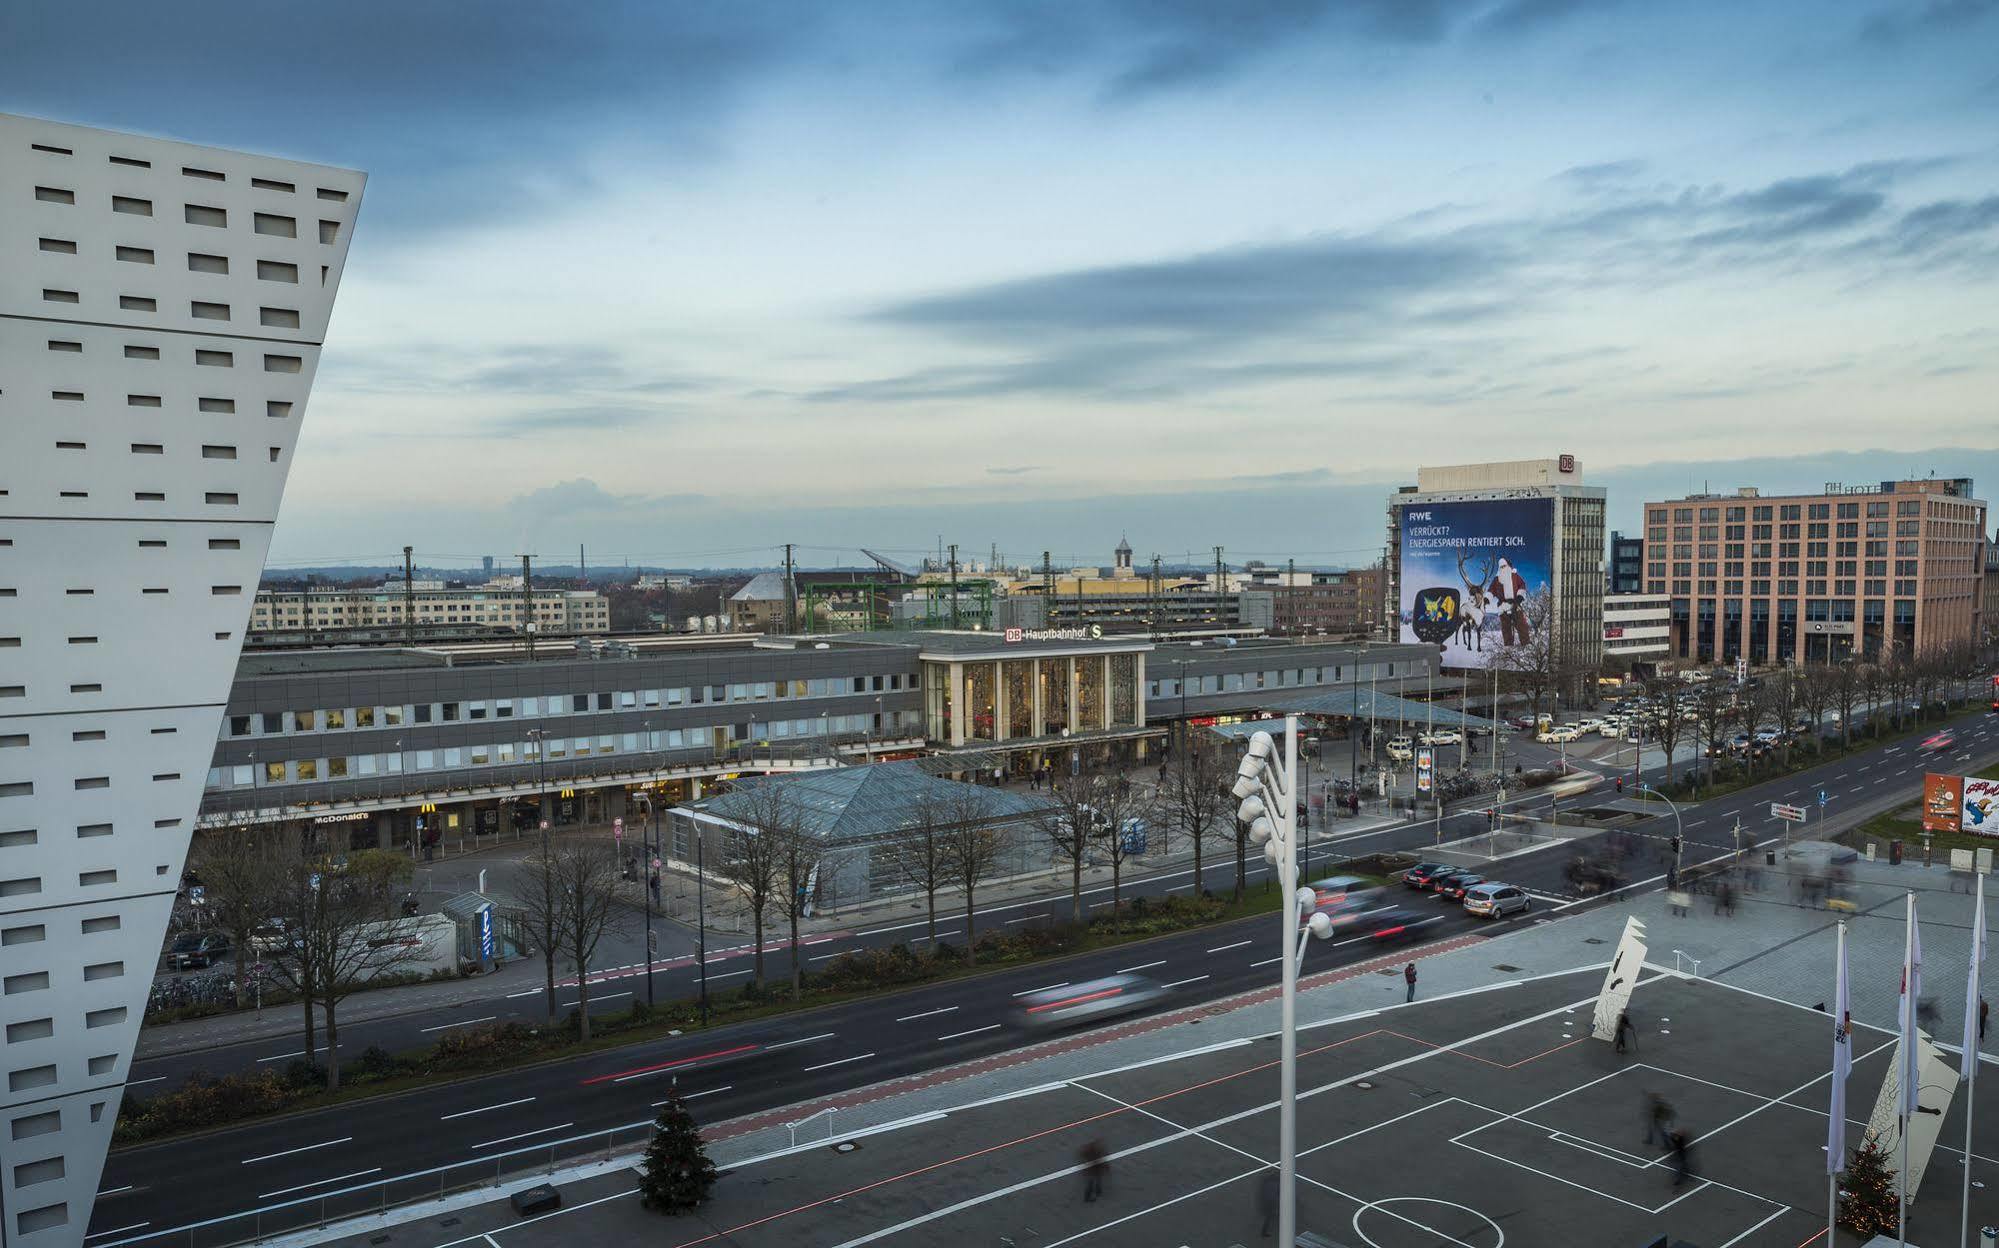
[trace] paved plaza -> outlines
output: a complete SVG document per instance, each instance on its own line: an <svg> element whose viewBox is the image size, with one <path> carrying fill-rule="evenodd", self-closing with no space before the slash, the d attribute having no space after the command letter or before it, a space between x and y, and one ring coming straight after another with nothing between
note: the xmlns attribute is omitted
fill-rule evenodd
<svg viewBox="0 0 1999 1248"><path fill-rule="evenodd" d="M1856 1127L1873 1103L1894 1021L1905 895L1918 894L1936 1039L1954 1064L1972 900L1965 881L1940 867L1854 862L1843 915L1806 902L1797 881L1823 868L1824 852L1808 847L1742 884L1731 916L1703 895L1683 918L1657 893L1586 913L1555 912L1511 934L1418 951L1419 1001L1405 1007L1399 957L1305 976L1303 1060L1301 1225L1354 1248L1452 1244L1499 1248L1490 1220L1512 1245L1645 1243L1654 1225L1693 1245L1796 1248L1822 1229L1826 1023L1811 1007L1832 997L1832 950L1838 921L1848 922L1855 1018L1865 1031L1848 1103ZM643 1238L664 1244L1063 1243L1227 1245L1257 1243L1256 1176L1275 1154L1275 1007L1267 992L1074 1037L709 1128L712 1156L730 1171L699 1218L666 1220L636 1207L628 1157L589 1162L585 1145L522 1157L502 1192L550 1177L548 1157L561 1159L566 1212L545 1222L524 1222L485 1192L343 1228L342 1246L437 1248L453 1243L505 1248ZM1629 915L1646 924L1653 970L1633 1009L1644 1025L1636 1054L1620 1059L1585 1032L1602 965ZM1649 1090L1668 1096L1693 1134L1697 1183L1675 1190L1659 1149L1643 1147L1642 1101ZM1954 1217L1961 1121L1954 1106L1926 1184L1928 1205ZM1097 1134L1114 1153L1113 1190L1102 1206L1081 1204L1075 1152ZM1982 1089L1973 1178L1999 1192L1999 1127Z"/></svg>

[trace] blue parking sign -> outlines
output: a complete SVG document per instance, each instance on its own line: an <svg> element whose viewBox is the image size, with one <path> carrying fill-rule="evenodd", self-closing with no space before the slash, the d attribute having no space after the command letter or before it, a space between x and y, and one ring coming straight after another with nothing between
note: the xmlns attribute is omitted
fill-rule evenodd
<svg viewBox="0 0 1999 1248"><path fill-rule="evenodd" d="M493 911L488 907L480 910L480 936L481 956L483 960L491 960L494 956Z"/></svg>
<svg viewBox="0 0 1999 1248"><path fill-rule="evenodd" d="M1824 807L1828 802L1828 791L1822 788L1817 792L1817 801L1819 806Z"/></svg>

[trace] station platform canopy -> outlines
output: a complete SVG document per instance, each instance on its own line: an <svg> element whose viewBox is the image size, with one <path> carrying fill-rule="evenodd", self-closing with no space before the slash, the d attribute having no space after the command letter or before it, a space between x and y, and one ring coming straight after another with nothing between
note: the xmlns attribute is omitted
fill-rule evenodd
<svg viewBox="0 0 1999 1248"><path fill-rule="evenodd" d="M1377 725L1386 722L1420 726L1433 723L1438 728L1491 730L1494 720L1466 714L1445 706L1362 689L1334 689L1288 699L1266 700L1266 708L1307 716L1346 719L1372 719ZM1228 737L1246 737L1258 731L1282 731L1283 718L1268 718L1259 720L1215 726L1214 731Z"/></svg>

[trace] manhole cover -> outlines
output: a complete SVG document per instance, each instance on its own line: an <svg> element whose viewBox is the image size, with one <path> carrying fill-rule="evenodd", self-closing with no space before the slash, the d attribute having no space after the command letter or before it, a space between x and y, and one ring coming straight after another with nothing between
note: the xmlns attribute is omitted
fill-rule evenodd
<svg viewBox="0 0 1999 1248"><path fill-rule="evenodd" d="M1607 943L1605 939L1592 937L1584 939L1583 943L1594 945L1598 945Z"/></svg>
<svg viewBox="0 0 1999 1248"><path fill-rule="evenodd" d="M838 1153L848 1153L859 1150L860 1146L857 1142L851 1141L844 1141L834 1146L834 1151Z"/></svg>
<svg viewBox="0 0 1999 1248"><path fill-rule="evenodd" d="M1521 970L1520 967L1508 964L1495 964L1492 969L1506 973L1515 973Z"/></svg>
<svg viewBox="0 0 1999 1248"><path fill-rule="evenodd" d="M1367 1090L1374 1088L1374 1084L1368 1081L1357 1081L1353 1086L1358 1089Z"/></svg>

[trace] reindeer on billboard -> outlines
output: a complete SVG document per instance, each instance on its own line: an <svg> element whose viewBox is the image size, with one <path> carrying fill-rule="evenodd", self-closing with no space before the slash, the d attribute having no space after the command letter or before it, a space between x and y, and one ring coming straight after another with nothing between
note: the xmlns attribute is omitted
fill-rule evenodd
<svg viewBox="0 0 1999 1248"><path fill-rule="evenodd" d="M1487 587L1496 571L1494 559L1489 554L1481 570L1475 573L1467 569L1465 553L1461 549L1456 556L1460 578L1466 589L1460 604L1459 623L1455 639L1461 645L1473 650L1482 652L1483 622L1485 615Z"/></svg>

